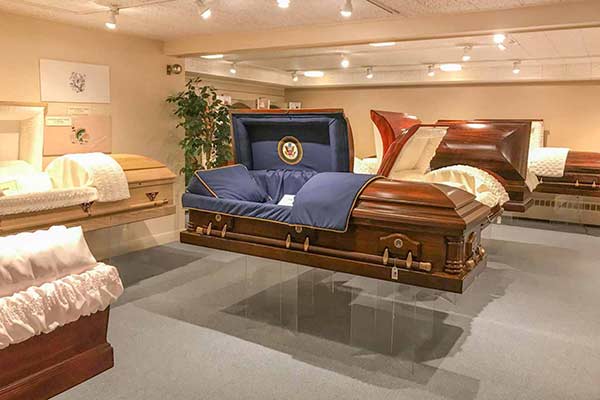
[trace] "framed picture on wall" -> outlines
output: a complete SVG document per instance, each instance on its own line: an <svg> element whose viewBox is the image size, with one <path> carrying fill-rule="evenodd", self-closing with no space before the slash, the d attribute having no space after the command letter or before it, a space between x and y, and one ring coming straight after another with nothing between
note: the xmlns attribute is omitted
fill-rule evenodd
<svg viewBox="0 0 600 400"><path fill-rule="evenodd" d="M288 105L288 109L301 109L302 107L302 103L300 102L289 102Z"/></svg>
<svg viewBox="0 0 600 400"><path fill-rule="evenodd" d="M70 102L93 103L110 103L110 73L109 66L61 61L45 59L40 59L40 78L41 100L48 102Z"/></svg>
<svg viewBox="0 0 600 400"><path fill-rule="evenodd" d="M259 97L256 101L256 108L259 109L270 109L270 103L271 105L270 99L262 97Z"/></svg>

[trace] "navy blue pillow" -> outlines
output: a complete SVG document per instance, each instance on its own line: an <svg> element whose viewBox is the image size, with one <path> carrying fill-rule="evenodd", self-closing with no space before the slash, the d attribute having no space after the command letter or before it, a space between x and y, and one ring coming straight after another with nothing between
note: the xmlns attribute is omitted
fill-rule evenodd
<svg viewBox="0 0 600 400"><path fill-rule="evenodd" d="M267 202L268 196L258 185L244 165L238 164L236 165L207 170L200 170L196 171L188 187L188 191L192 193L220 198L256 202Z"/></svg>

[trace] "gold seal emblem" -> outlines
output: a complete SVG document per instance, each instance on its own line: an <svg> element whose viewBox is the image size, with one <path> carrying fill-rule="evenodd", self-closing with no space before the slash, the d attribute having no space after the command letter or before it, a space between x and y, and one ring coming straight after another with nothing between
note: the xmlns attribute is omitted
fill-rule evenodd
<svg viewBox="0 0 600 400"><path fill-rule="evenodd" d="M281 160L287 164L291 165L295 165L299 163L302 159L303 155L303 151L302 146L299 140L292 136L286 136L279 141L278 146L278 154Z"/></svg>

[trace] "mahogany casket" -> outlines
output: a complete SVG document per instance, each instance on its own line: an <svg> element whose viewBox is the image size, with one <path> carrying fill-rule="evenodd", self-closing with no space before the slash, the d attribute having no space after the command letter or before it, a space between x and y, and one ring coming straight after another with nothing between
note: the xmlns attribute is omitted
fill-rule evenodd
<svg viewBox="0 0 600 400"><path fill-rule="evenodd" d="M315 110L248 110L231 112L232 132L235 165L206 171L196 171L183 197L183 205L189 212L188 229L180 234L182 242L374 278L453 292L462 293L486 263L485 251L481 245L481 231L489 223L492 213L490 208L476 201L472 194L443 184L389 180L382 177L352 173L353 150L351 128L342 110L334 109Z"/></svg>

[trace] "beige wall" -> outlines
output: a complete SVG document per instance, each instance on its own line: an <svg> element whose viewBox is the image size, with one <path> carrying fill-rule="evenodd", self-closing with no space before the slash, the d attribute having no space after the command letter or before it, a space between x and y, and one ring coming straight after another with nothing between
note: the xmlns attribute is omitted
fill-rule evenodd
<svg viewBox="0 0 600 400"><path fill-rule="evenodd" d="M167 96L182 88L184 83L184 74L167 76L165 72L166 65L179 60L164 56L161 42L123 35L102 30L89 30L56 23L0 13L0 101L40 101L39 58L46 58L109 65L111 77L111 105L92 105L93 112L106 113L112 115L113 141L113 152L142 154L164 162L174 171L178 171L182 164L182 155L177 146L177 135L182 134L174 130L175 123L170 114L170 107L163 102ZM128 250L166 241L176 239L176 231L184 224L180 209L176 217L169 217L93 234L90 238L98 248L110 247L115 252L121 253ZM49 105L49 114L65 112L66 105L57 103ZM178 192L184 187L180 181ZM179 192L175 200L179 204Z"/></svg>
<svg viewBox="0 0 600 400"><path fill-rule="evenodd" d="M427 123L443 118L543 118L549 133L549 145L569 147L574 149L600 152L600 82L581 83L483 85L403 87L324 89L294 89L286 90L286 101L301 101L304 107L339 107L344 108L350 120L354 133L357 156L362 157L374 154L374 146L372 136L372 128L369 116L370 109L401 111L416 115Z"/></svg>

